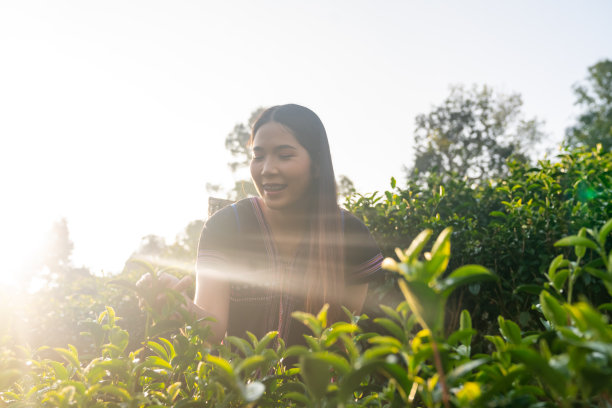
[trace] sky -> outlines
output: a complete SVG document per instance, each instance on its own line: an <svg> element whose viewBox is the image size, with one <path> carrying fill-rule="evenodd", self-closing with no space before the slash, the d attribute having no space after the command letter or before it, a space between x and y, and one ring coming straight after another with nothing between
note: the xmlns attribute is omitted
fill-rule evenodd
<svg viewBox="0 0 612 408"><path fill-rule="evenodd" d="M0 280L13 281L33 256L53 222L66 217L74 246L73 263L99 273L117 273L145 235L158 234L170 242L190 221L207 217L207 183L234 184L223 142L236 123L245 122L256 107L296 102L315 110L327 127L336 173L348 175L361 193L388 189L390 177L403 178L402 166L411 164L414 118L443 101L452 85L488 84L499 92L522 94L525 117L544 120L548 146L557 146L577 113L571 86L586 77L587 67L604 58L612 58L612 2L608 1L347 1L157 1L153 0L57 1L0 1L0 245L4 266L0 268Z"/></svg>

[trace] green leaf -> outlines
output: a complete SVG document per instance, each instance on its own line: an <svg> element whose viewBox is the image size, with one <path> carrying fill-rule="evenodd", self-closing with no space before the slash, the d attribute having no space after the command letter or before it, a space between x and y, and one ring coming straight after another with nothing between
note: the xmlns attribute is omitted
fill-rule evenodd
<svg viewBox="0 0 612 408"><path fill-rule="evenodd" d="M312 355L303 355L300 359L300 373L308 390L315 399L316 400L321 400L326 393L328 384L330 383L331 375L331 371L327 362L315 357L314 359Z"/></svg>
<svg viewBox="0 0 612 408"><path fill-rule="evenodd" d="M311 314L305 312L297 311L292 313L292 317L298 320L308 327L313 333L316 337L320 336L323 329L319 322L317 318Z"/></svg>
<svg viewBox="0 0 612 408"><path fill-rule="evenodd" d="M234 376L234 372L229 362L224 359L220 357L215 356L208 354L210 355L206 355L205 359L210 363L216 367L217 367L229 376L229 377L233 378Z"/></svg>
<svg viewBox="0 0 612 408"><path fill-rule="evenodd" d="M376 361L380 361L381 358L398 353L401 350L397 347L392 345L385 345L381 346L375 346L370 348L363 352L361 359L364 363L370 363Z"/></svg>
<svg viewBox="0 0 612 408"><path fill-rule="evenodd" d="M228 336L224 339L226 340L231 344L241 351L244 356L247 357L253 354L253 348L249 342L244 339L234 336Z"/></svg>
<svg viewBox="0 0 612 408"><path fill-rule="evenodd" d="M498 322L500 329L500 331L504 338L510 343L518 345L521 344L521 331L518 325L512 321L504 319L502 316L498 316Z"/></svg>
<svg viewBox="0 0 612 408"><path fill-rule="evenodd" d="M547 320L555 326L563 326L567 325L567 315L565 311L556 299L546 291L542 291L540 295L540 303L543 313Z"/></svg>
<svg viewBox="0 0 612 408"><path fill-rule="evenodd" d="M554 244L555 247L578 246L587 247L594 250L599 249L595 242L587 238L574 235L575 236L570 236L562 238Z"/></svg>
<svg viewBox="0 0 612 408"><path fill-rule="evenodd" d="M390 183L392 188L395 188L396 186L396 179L393 177L391 177Z"/></svg>
<svg viewBox="0 0 612 408"><path fill-rule="evenodd" d="M464 309L461 313L460 316L460 330L465 330L472 329L472 320L469 311Z"/></svg>
<svg viewBox="0 0 612 408"><path fill-rule="evenodd" d="M479 265L466 265L456 269L447 277L443 281L439 283L439 288L445 297L448 297L457 287L468 284L485 281L498 280L497 276L484 267Z"/></svg>
<svg viewBox="0 0 612 408"><path fill-rule="evenodd" d="M159 341L163 343L166 350L167 350L168 360L171 361L176 357L176 352L172 343L168 340L164 338L159 338Z"/></svg>
<svg viewBox="0 0 612 408"><path fill-rule="evenodd" d="M87 394L91 396L99 394L109 394L120 399L122 401L128 402L132 400L130 393L126 389L116 385L104 385L96 384L88 389Z"/></svg>
<svg viewBox="0 0 612 408"><path fill-rule="evenodd" d="M288 348L285 352L284 357L286 358L290 357L294 357L304 355L310 353L310 350L306 347L302 345L293 345Z"/></svg>
<svg viewBox="0 0 612 408"><path fill-rule="evenodd" d="M69 345L70 349L70 350L62 348L54 348L54 350L67 360L71 365L79 370L80 370L80 364L76 350L73 346Z"/></svg>
<svg viewBox="0 0 612 408"><path fill-rule="evenodd" d="M569 276L569 271L568 269L564 269L555 274L555 275L552 283L554 288L560 293L563 288L565 284L565 283Z"/></svg>
<svg viewBox="0 0 612 408"><path fill-rule="evenodd" d="M471 343L472 336L478 332L473 329L461 329L454 332L448 337L446 341L449 345L454 346L459 342L460 342L466 346L469 346Z"/></svg>
<svg viewBox="0 0 612 408"><path fill-rule="evenodd" d="M161 358L168 362L170 361L170 358L165 348L161 345L154 341L150 341L146 342L146 344L147 348L148 347L154 352Z"/></svg>
<svg viewBox="0 0 612 408"><path fill-rule="evenodd" d="M437 333L442 327L444 315L444 299L425 283L416 281L410 282L403 280L399 280L398 283L408 305L423 327Z"/></svg>
<svg viewBox="0 0 612 408"><path fill-rule="evenodd" d="M433 231L430 229L426 229L417 235L417 236L412 242L409 247L405 252L405 256L408 258L408 262L410 262L417 258L420 254L423 248L428 241L431 236Z"/></svg>
<svg viewBox="0 0 612 408"><path fill-rule="evenodd" d="M501 217L505 218L506 216L506 214L500 211L493 211L488 214L491 216L497 217Z"/></svg>
<svg viewBox="0 0 612 408"><path fill-rule="evenodd" d="M339 400L343 402L347 401L359 388L364 379L378 370L384 362L378 361L361 365L361 367L355 370L351 370L341 381L339 385Z"/></svg>
<svg viewBox="0 0 612 408"><path fill-rule="evenodd" d="M183 323L182 323L177 320L171 319L163 320L158 322L151 327L149 331L149 337L157 337L163 334L170 332L178 331L179 328L183 327Z"/></svg>
<svg viewBox="0 0 612 408"><path fill-rule="evenodd" d="M325 303L317 315L317 320L321 328L326 328L327 326L327 312L329 308L329 304Z"/></svg>
<svg viewBox="0 0 612 408"><path fill-rule="evenodd" d="M513 292L517 293L520 292L527 293L533 295L539 295L542 290L542 286L541 285L533 284L522 284L524 285L519 285L515 288Z"/></svg>
<svg viewBox="0 0 612 408"><path fill-rule="evenodd" d="M338 322L324 332L325 346L329 347L334 344L338 337L343 334L351 334L357 332L360 328L356 325L343 322Z"/></svg>
<svg viewBox="0 0 612 408"><path fill-rule="evenodd" d="M260 354L266 347L270 342L272 340L277 337L278 333L278 331L271 331L266 334L258 343L254 350L255 355L256 354Z"/></svg>
<svg viewBox="0 0 612 408"><path fill-rule="evenodd" d="M283 400L287 399L304 404L304 405L309 406L311 405L310 399L305 395L303 393L295 392L288 392L281 396Z"/></svg>
<svg viewBox="0 0 612 408"><path fill-rule="evenodd" d="M56 378L60 380L65 381L69 379L69 375L67 370L61 363L54 361L49 361L48 363L53 369L55 373Z"/></svg>
<svg viewBox="0 0 612 408"><path fill-rule="evenodd" d="M401 349L403 345L402 344L399 340L393 337L389 336L376 336L369 339L368 340L369 343L378 345L389 346L394 347L398 349Z"/></svg>
<svg viewBox="0 0 612 408"><path fill-rule="evenodd" d="M435 257L438 252L443 251L444 255L450 255L450 245L445 245L450 243L450 238L452 234L452 227L447 227L439 234L433 246L431 251L432 257Z"/></svg>
<svg viewBox="0 0 612 408"><path fill-rule="evenodd" d="M607 237L612 231L612 219L609 219L600 230L598 235L599 243L600 241L602 247L605 247L605 242Z"/></svg>
<svg viewBox="0 0 612 408"><path fill-rule="evenodd" d="M381 304L379 306L384 313L388 316L394 319L396 322L401 323L402 321L403 320L398 312L392 308L388 306Z"/></svg>
<svg viewBox="0 0 612 408"><path fill-rule="evenodd" d="M607 311L612 311L612 303L606 303L598 306L598 310Z"/></svg>
<svg viewBox="0 0 612 408"><path fill-rule="evenodd" d="M551 388L561 395L566 391L566 381L563 375L551 367L548 363L540 354L533 350L525 348L509 349L513 359L525 365L535 374L535 378L539 379L545 383Z"/></svg>
<svg viewBox="0 0 612 408"><path fill-rule="evenodd" d="M373 321L381 326L385 329L391 334L398 339L403 343L407 342L406 336L402 328L390 319L386 318L375 318Z"/></svg>
<svg viewBox="0 0 612 408"><path fill-rule="evenodd" d="M310 354L309 358L318 360L324 362L335 369L339 374L345 374L350 371L351 367L345 358L337 354L327 351L321 351Z"/></svg>
<svg viewBox="0 0 612 408"><path fill-rule="evenodd" d="M552 282L554 275L556 271L561 264L564 258L563 255L559 255L550 263L548 271L549 278Z"/></svg>
<svg viewBox="0 0 612 408"><path fill-rule="evenodd" d="M246 331L247 336L251 342L251 343L254 349L258 344L259 340L252 332L248 331Z"/></svg>
<svg viewBox="0 0 612 408"><path fill-rule="evenodd" d="M606 271L586 266L585 265L584 270L590 274L600 279L605 282L609 282L612 283L612 274L610 274L606 273Z"/></svg>
<svg viewBox="0 0 612 408"><path fill-rule="evenodd" d="M181 390L181 382L176 382L167 387L167 393L170 398L170 401L174 402L179 394Z"/></svg>
<svg viewBox="0 0 612 408"><path fill-rule="evenodd" d="M267 359L262 355L254 355L244 359L244 360L240 361L236 367L236 374L243 374L248 375L254 370L264 363Z"/></svg>
<svg viewBox="0 0 612 408"><path fill-rule="evenodd" d="M461 379L465 376L484 364L488 363L491 359L487 357L470 361L457 367L450 372L447 376L447 381L449 385L453 386Z"/></svg>
<svg viewBox="0 0 612 408"><path fill-rule="evenodd" d="M383 371L396 380L397 384L400 386L398 389L403 400L406 404L408 401L408 397L413 383L408 377L405 369L398 364L385 363L382 366Z"/></svg>
<svg viewBox="0 0 612 408"><path fill-rule="evenodd" d="M157 367L165 369L172 372L173 368L169 362L158 356L148 356L146 360L148 364L146 364L150 367Z"/></svg>
<svg viewBox="0 0 612 408"><path fill-rule="evenodd" d="M573 315L576 326L580 328L583 331L597 331L602 338L609 338L610 334L610 330L605 317L595 309L586 303L582 302L571 305L565 305L572 315Z"/></svg>

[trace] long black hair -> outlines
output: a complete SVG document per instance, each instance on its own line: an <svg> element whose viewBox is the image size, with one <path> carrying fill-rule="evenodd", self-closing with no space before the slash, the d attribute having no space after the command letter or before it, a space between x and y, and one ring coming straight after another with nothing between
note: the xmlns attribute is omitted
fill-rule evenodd
<svg viewBox="0 0 612 408"><path fill-rule="evenodd" d="M316 314L325 302L331 304L335 313L342 300L344 285L344 254L342 242L342 229L340 211L337 201L337 189L327 134L322 121L311 109L295 104L287 104L272 107L262 112L253 125L250 141L251 146L258 130L266 123L276 122L288 129L302 146L307 150L311 160L313 175L311 189L312 194L310 206L310 238L306 274L307 287L305 301L305 311Z"/></svg>

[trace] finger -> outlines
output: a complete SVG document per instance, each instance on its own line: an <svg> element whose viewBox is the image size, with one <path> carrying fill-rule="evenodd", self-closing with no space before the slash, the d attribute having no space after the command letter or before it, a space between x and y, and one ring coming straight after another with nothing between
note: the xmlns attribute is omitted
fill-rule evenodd
<svg viewBox="0 0 612 408"><path fill-rule="evenodd" d="M184 277L174 285L173 289L177 291L182 292L190 288L193 284L193 278L189 275L188 275Z"/></svg>
<svg viewBox="0 0 612 408"><path fill-rule="evenodd" d="M159 283L160 283L162 287L173 288L179 281L180 280L176 277L167 273L163 273L158 276Z"/></svg>
<svg viewBox="0 0 612 408"><path fill-rule="evenodd" d="M152 282L152 275L149 273L147 273L140 277L140 279L136 282L136 286L140 287L144 287L151 286Z"/></svg>

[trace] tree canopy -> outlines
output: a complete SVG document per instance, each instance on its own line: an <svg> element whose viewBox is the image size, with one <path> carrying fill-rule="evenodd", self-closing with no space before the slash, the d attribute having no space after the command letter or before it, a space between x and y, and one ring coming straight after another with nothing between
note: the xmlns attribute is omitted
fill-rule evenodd
<svg viewBox="0 0 612 408"><path fill-rule="evenodd" d="M415 160L412 167L407 170L410 177L425 177L432 173L439 173L443 175L464 177L473 182L479 182L507 174L508 170L506 161L511 158L521 161L528 161L528 149L542 138L541 123L536 118L525 120L521 110L523 102L519 94L507 95L495 92L487 86L467 88L460 86L451 87L450 95L438 106L434 106L428 114L417 115L414 137Z"/></svg>
<svg viewBox="0 0 612 408"><path fill-rule="evenodd" d="M612 61L605 59L588 68L588 75L585 82L575 85L574 90L576 97L576 105L583 107L583 113L578 116L576 125L566 129L566 143L571 146L584 146L593 148L600 143L605 151L612 149Z"/></svg>

